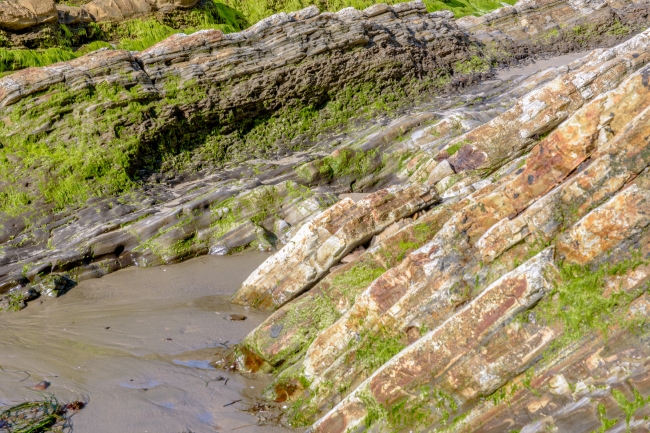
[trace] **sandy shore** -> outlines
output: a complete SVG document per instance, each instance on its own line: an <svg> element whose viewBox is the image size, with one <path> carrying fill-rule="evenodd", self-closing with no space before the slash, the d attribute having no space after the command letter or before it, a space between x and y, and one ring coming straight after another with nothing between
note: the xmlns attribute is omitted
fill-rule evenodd
<svg viewBox="0 0 650 433"><path fill-rule="evenodd" d="M84 281L61 298L34 301L24 311L0 315L0 406L40 397L31 387L41 381L52 382L47 391L63 401L84 400L88 406L72 418L75 433L126 433L147 432L164 433L232 431L247 432L285 432L290 430L270 425L259 426L257 417L243 410L255 401L265 383L259 379L212 368L209 363L219 359L224 346L240 340L268 315L229 304L227 298L238 286L268 255L260 253L221 257L205 256L176 265L147 269L129 268L97 280ZM243 321L228 321L229 314L243 314L248 318ZM239 403L223 406L240 399Z"/></svg>

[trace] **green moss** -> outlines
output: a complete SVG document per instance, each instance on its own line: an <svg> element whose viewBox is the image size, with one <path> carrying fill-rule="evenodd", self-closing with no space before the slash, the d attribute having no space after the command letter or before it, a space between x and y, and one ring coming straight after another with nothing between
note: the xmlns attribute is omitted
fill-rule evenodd
<svg viewBox="0 0 650 433"><path fill-rule="evenodd" d="M620 21L616 20L614 24L607 30L606 34L616 36L623 36L629 34L631 31L631 29L620 22Z"/></svg>
<svg viewBox="0 0 650 433"><path fill-rule="evenodd" d="M465 139L455 143L446 148L446 151L449 156L453 156L456 153L467 144L471 144L471 140L469 140Z"/></svg>
<svg viewBox="0 0 650 433"><path fill-rule="evenodd" d="M382 275L387 270L373 262L359 261L346 271L339 274L332 278L330 288L338 290L348 298L348 304L352 306L360 290L368 287L371 283Z"/></svg>
<svg viewBox="0 0 650 433"><path fill-rule="evenodd" d="M25 192L19 191L14 188L10 187L0 193L0 212L3 212L11 216L15 216L21 213L29 205L30 205L33 199L31 195Z"/></svg>
<svg viewBox="0 0 650 433"><path fill-rule="evenodd" d="M364 419L364 424L366 428L368 428L383 420L387 417L388 413L382 405L378 403L372 394L368 391L365 391L357 393L357 397L362 401L366 409L367 414Z"/></svg>
<svg viewBox="0 0 650 433"><path fill-rule="evenodd" d="M405 340L402 336L394 334L383 328L378 331L369 331L360 337L360 343L355 340L351 340L350 345L351 348L356 347L354 357L354 363L359 366L361 370L368 372L374 372L406 347Z"/></svg>
<svg viewBox="0 0 650 433"><path fill-rule="evenodd" d="M626 425L629 429L630 422L635 413L640 409L650 402L650 396L646 399L639 393L637 389L633 388L633 394L634 400L632 401L627 400L626 396L620 391L616 389L612 390L612 395L616 401L620 408L624 413L626 417Z"/></svg>
<svg viewBox="0 0 650 433"><path fill-rule="evenodd" d="M490 69L490 63L485 59L481 57L474 55L470 59L463 61L456 62L454 65L454 70L458 73L467 75L488 72Z"/></svg>
<svg viewBox="0 0 650 433"><path fill-rule="evenodd" d="M562 322L564 329L562 337L553 343L553 348L562 347L583 337L586 333L596 330L607 336L608 328L619 319L613 313L619 307L628 305L640 293L627 293L623 291L614 291L607 297L603 296L605 278L609 276L622 275L644 263L638 256L615 264L604 264L597 269L564 263L560 268L561 281L556 287L537 308L541 318L550 322Z"/></svg>
<svg viewBox="0 0 650 433"><path fill-rule="evenodd" d="M300 398L293 403L287 411L287 416L289 423L292 427L304 427L312 425L318 413L318 407L309 403L305 398Z"/></svg>
<svg viewBox="0 0 650 433"><path fill-rule="evenodd" d="M618 419L608 419L606 416L606 409L605 404L599 403L597 408L600 422L601 422L601 426L598 430L592 433L604 433L612 427L618 422Z"/></svg>
<svg viewBox="0 0 650 433"><path fill-rule="evenodd" d="M12 71L25 68L46 66L54 63L71 60L77 57L71 50L63 48L50 48L37 50L33 49L12 49L0 48L0 72Z"/></svg>
<svg viewBox="0 0 650 433"><path fill-rule="evenodd" d="M15 291L7 294L6 295L8 299L8 303L5 309L7 311L17 311L21 310L24 306L24 299L20 291Z"/></svg>
<svg viewBox="0 0 650 433"><path fill-rule="evenodd" d="M560 33L558 28L552 28L540 36L540 39L546 44L550 43L559 37Z"/></svg>
<svg viewBox="0 0 650 433"><path fill-rule="evenodd" d="M367 391L358 392L357 396L365 405L367 412L364 422L366 428L372 427L379 422L384 422L391 431L396 431L410 430L430 425L437 421L443 426L453 426L463 421L464 416L456 417L452 422L451 417L458 411L458 406L455 400L448 394L443 391L424 384L413 396L403 398L387 407L377 402L375 398Z"/></svg>

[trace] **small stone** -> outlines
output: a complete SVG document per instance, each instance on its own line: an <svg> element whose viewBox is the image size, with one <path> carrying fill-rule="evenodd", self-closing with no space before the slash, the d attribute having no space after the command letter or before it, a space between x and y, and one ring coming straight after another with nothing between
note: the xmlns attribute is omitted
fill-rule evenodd
<svg viewBox="0 0 650 433"><path fill-rule="evenodd" d="M24 290L23 289L22 296L24 301L30 301L39 297L40 296L39 292L35 290L36 289L30 287Z"/></svg>
<svg viewBox="0 0 650 433"><path fill-rule="evenodd" d="M227 255L228 253L228 248L225 246L219 245L215 245L210 247L209 252L210 255L215 255L220 256Z"/></svg>
<svg viewBox="0 0 650 433"><path fill-rule="evenodd" d="M284 324L276 324L271 327L270 334L271 338L278 338L283 329Z"/></svg>
<svg viewBox="0 0 650 433"><path fill-rule="evenodd" d="M58 297L68 284L68 280L64 277L60 275L48 275L43 277L39 277L35 282L35 284L31 287L36 291L40 293L40 294L52 297Z"/></svg>
<svg viewBox="0 0 650 433"><path fill-rule="evenodd" d="M241 321L246 320L247 317L245 315L237 314L232 314L230 315L229 316L229 320L232 321Z"/></svg>
<svg viewBox="0 0 650 433"><path fill-rule="evenodd" d="M34 390L41 391L46 390L50 385L50 383L46 381L42 381L35 385L33 387Z"/></svg>

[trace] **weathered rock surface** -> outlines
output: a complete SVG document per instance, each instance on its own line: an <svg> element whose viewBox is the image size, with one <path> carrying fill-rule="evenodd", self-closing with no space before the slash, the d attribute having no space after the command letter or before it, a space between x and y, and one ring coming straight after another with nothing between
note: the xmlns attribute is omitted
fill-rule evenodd
<svg viewBox="0 0 650 433"><path fill-rule="evenodd" d="M147 15L157 11L166 12L179 8L191 8L197 4L199 0L93 0L79 8L88 13L96 22L115 21L122 21Z"/></svg>
<svg viewBox="0 0 650 433"><path fill-rule="evenodd" d="M93 0L79 7L56 3L52 0L5 0L0 3L0 29L11 31L22 31L45 24L58 23L67 25L94 22L122 21L149 15L156 12L167 13L177 9L188 9L194 7L199 0Z"/></svg>
<svg viewBox="0 0 650 433"><path fill-rule="evenodd" d="M451 77L451 89L468 82L466 65L478 48L446 13L426 14L422 2L391 6L376 5L364 11L349 10L320 14L316 8L273 16L240 33L225 35L218 31L203 31L190 36L176 35L141 53L109 50L95 52L76 60L39 69L28 69L0 79L0 142L15 163L0 183L3 188L41 198L44 177L52 188L86 181L69 177L71 169L42 159L32 169L19 162L23 142L35 140L55 147L81 136L88 155L98 155L89 165L102 163L107 148L127 154L126 166L111 177L125 180L160 170L160 144L185 147L209 133L256 116L265 115L297 100L318 105L331 92L356 83L372 82L389 90L400 79ZM285 163L269 164L261 175L258 166L221 172L210 180L175 192L156 187L115 200L107 199L52 215L50 204L39 201L38 210L4 220L1 240L4 244L0 282L4 290L24 284L43 272L68 273L79 278L102 274L135 263L152 265L208 252L223 253L254 244L266 250L277 240L284 242L322 205L331 203L328 192L374 191L388 184L409 181L422 184L443 198L464 197L487 184L477 170L488 171L526 152L544 134L594 96L616 86L621 76L646 61L646 53L629 54L623 49L593 53L568 71L548 71L515 86L481 92L486 104L455 111L447 100L448 114L435 107L357 136L354 151L347 150L348 144L326 139ZM259 188L260 197L272 196L266 186L286 184L287 180L317 190L293 197L292 208L276 209L287 205L284 198L272 201L262 214L245 204L241 215L227 222L228 230L213 230L220 217L208 216L207 207L221 207L223 200ZM276 307L314 284L340 257L335 254L317 267L318 272L286 291L291 294ZM333 175L336 165L360 159L364 170ZM385 227L382 223L343 247L341 255ZM440 118L436 126L424 128L412 141L401 143L404 133ZM86 21L88 16L67 8L62 19ZM421 149L401 169L395 165L409 149ZM134 223L132 230L149 227L140 238L127 234L125 225ZM114 186L97 183L93 194L104 196ZM196 199L203 204L191 215L182 207ZM156 182L172 179L170 185L183 182L183 178L154 175ZM533 4L526 12L536 16L547 7ZM178 229L167 214L186 216ZM572 25L592 16L571 14ZM534 92L511 108L514 99L537 88ZM395 213L386 223L411 215ZM381 241L403 222L376 238ZM513 143L509 149L498 145L499 140ZM14 178L24 178L26 183L16 186ZM519 129L502 126L515 121ZM232 201L222 208L231 210Z"/></svg>
<svg viewBox="0 0 650 433"><path fill-rule="evenodd" d="M40 24L56 22L58 18L56 6L53 0L8 0L0 2L0 29L11 30L15 31L35 26Z"/></svg>
<svg viewBox="0 0 650 433"><path fill-rule="evenodd" d="M648 142L650 33L627 37L646 21L645 3L528 2L479 18L454 21L445 13L427 14L421 2L320 14L315 8L274 16L241 33L225 35L215 30L175 36L141 53L103 50L70 62L23 71L0 79L0 140L5 149L22 149L24 142L48 148L82 139L87 159L107 148L128 154L125 175L145 173L168 185L150 183L130 194L112 198L102 183L89 202L52 213L52 205L42 198L37 211L2 220L0 267L1 309L16 309L40 294L58 294L74 280L97 277L129 265L149 266L182 260L200 254L223 254L251 248L277 252L251 275L233 301L276 311L238 346L231 358L240 369L276 374L264 397L289 404L291 421L327 433L362 430L539 431L623 431L628 424L641 431L647 427L648 311L650 183ZM322 102L335 90L367 81L389 90L405 80L448 78L449 88L461 88L486 72L484 61L509 62L539 52L563 51L626 39L614 48L599 48L574 63L510 82L491 81L473 88L472 94L434 99L430 106L381 120L383 124L309 144L309 148L270 160L254 160L190 178L162 176L160 147L198 139L252 117L268 115L297 101ZM65 177L71 170L8 152L15 164L0 185L40 197L43 182L84 182L85 178ZM358 201L336 197L349 192L371 193ZM589 25L594 38L568 38ZM144 3L123 2L124 9L135 14ZM22 176L25 170L47 173L43 178ZM66 20L88 19L68 9Z"/></svg>
<svg viewBox="0 0 650 433"><path fill-rule="evenodd" d="M396 187L381 190L355 203L349 198L340 201L305 224L288 243L261 266L243 284L233 298L233 302L252 306L263 309L277 309L314 285L330 268L358 246L369 241L372 237L395 222L426 208L439 201L439 197L426 186L415 186L404 189Z"/></svg>
<svg viewBox="0 0 650 433"><path fill-rule="evenodd" d="M233 358L244 370L274 372L277 377L264 396L293 404L292 422L307 425L322 416L309 430L314 432L381 431L538 431L626 431L626 426L646 432L650 391L646 384L648 352L647 302L649 242L650 164L648 144L650 34L645 32L611 49L597 50L564 69L542 72L521 83L517 102L495 116L472 124L464 117L466 133L449 135L451 122L462 123L455 113L412 136L418 147L404 181L434 187L445 200L421 215L415 215L367 250L336 267L306 293L283 306L241 343ZM283 270L270 259L259 269L271 275Z"/></svg>

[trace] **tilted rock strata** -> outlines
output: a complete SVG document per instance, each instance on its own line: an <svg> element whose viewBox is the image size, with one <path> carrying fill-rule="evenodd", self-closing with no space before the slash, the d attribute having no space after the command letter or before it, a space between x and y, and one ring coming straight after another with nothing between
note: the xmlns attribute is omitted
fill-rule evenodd
<svg viewBox="0 0 650 433"><path fill-rule="evenodd" d="M218 31L199 32L191 36L177 35L139 54L116 50L99 51L75 60L43 68L24 70L0 79L0 110L3 120L1 138L6 150L8 141L20 147L25 140L37 139L58 145L75 139L97 148L97 154L120 149L136 164L161 157L151 153L165 137L173 137L172 143L194 132L203 134L208 127L218 128L274 110L291 100L319 101L330 92L348 84L372 81L380 86L400 78L430 73L435 76L445 70L452 71L454 62L467 57L469 48L463 35L441 18L426 14L421 3L412 3L393 8L374 7L365 12L347 10L337 14L320 14L313 7L293 14L282 14L263 21L244 32L226 35ZM82 262L96 261L89 241L98 234L113 230L113 225L97 224L92 232L77 230L89 237L84 240L86 247L66 252L70 257L62 262L44 244L31 250L29 263L21 262L25 256L18 252L25 244L13 239L26 227L23 216L5 222L2 240L16 246L5 250L2 285L6 290L44 271L65 272ZM267 175L275 184L289 180L302 182L288 163L283 168ZM66 214L34 223L50 232L56 228L53 218L73 222L77 219ZM135 244L130 241L112 243L114 251L127 252ZM119 216L128 215L128 221L144 216L132 214L141 206L133 206ZM24 184L37 195L39 182L28 182ZM199 238L184 232L175 242ZM46 176L54 176L62 167L53 166ZM224 184L220 197L224 199L230 196ZM131 259L119 260L119 267L132 263ZM209 250L214 245L202 243L201 251ZM34 175L30 172L12 174L21 177ZM34 237L25 233L24 240L29 243ZM82 242L79 238L68 241L70 245ZM111 272L118 265L103 266ZM24 275L25 265L33 270ZM137 167L126 167L127 171L136 171ZM184 255L164 255L171 259ZM162 230L164 225L150 224ZM144 260L151 265L158 261ZM21 170L18 163L12 169Z"/></svg>
<svg viewBox="0 0 650 433"><path fill-rule="evenodd" d="M381 190L355 203L350 198L342 200L304 225L296 235L279 251L258 268L242 285L233 298L233 302L257 307L263 309L276 309L312 287L333 265L359 245L364 243L396 221L410 216L440 200L437 194L422 186L415 186L404 189L397 187Z"/></svg>
<svg viewBox="0 0 650 433"><path fill-rule="evenodd" d="M312 427L312 431L344 432L376 421L394 429L400 415L419 407L426 424L402 426L434 429L452 423L452 431L502 431L504 424L515 430L533 422L533 415L512 420L508 406L486 402L485 397L511 392L523 402L515 410L535 412L549 401L566 401L561 379L546 372L557 372L555 360L566 369L601 350L602 335L588 332L570 347L585 346L573 357L551 352L550 359L539 365L543 376L537 383L551 387L551 397L543 399L535 392L523 390L519 376L540 361L540 356L576 334L573 325L547 315L557 296L545 299L570 282L558 277L573 266L591 266L592 272L634 257L647 258L650 250L647 231L650 197L647 148L648 122L648 34L644 33L611 50L597 50L575 69L523 97L513 108L481 127L491 134L464 134L492 143L481 147L491 164L473 167L489 170L514 164L531 145L522 144L540 124L539 138L515 170L474 187L475 191L436 207L385 240L396 243L419 224L430 225L424 232L430 241L414 251L408 249L398 265L375 260L379 248L373 247L329 276L300 298L286 305L243 341L239 360L247 370L262 366L284 369L269 395L279 401L302 399L302 410L313 414L333 403L337 405ZM619 318L628 307L632 316L647 317L642 297L648 284L647 263L611 274L602 290L603 302L615 295L627 300L612 313ZM374 372L368 370L359 350L372 334L384 339L398 338L410 345ZM352 296L333 285L333 279L369 262L388 269L364 289L356 288ZM579 406L589 413L590 423L603 420L598 402L566 407L547 422L556 425L575 425ZM314 311L326 296L336 312L326 320L309 322L300 311ZM606 415L618 417L612 426L624 426L627 420L610 404L620 395L608 388L593 397L610 399ZM450 140L430 150L432 160L458 167L446 149L458 141ZM643 358L633 364L641 367L648 356L636 340L629 349ZM538 315L542 321L517 325L512 318ZM539 287L531 298L526 290L514 294L518 287ZM591 380L602 381L610 363ZM615 327L615 338L624 338L625 331ZM308 334L299 334L297 327L311 326ZM526 118L525 111L530 112L526 126L513 120ZM532 279L521 285L513 283L517 278ZM534 284L529 284L536 275L546 276ZM577 372L572 380L587 380ZM438 165L426 164L432 174ZM521 259L538 254L520 266ZM634 401L630 388L624 394ZM539 254L540 246L552 245ZM489 419L496 413L500 421Z"/></svg>
<svg viewBox="0 0 650 433"><path fill-rule="evenodd" d="M539 89L528 94L512 108L494 119L470 132L460 137L471 136L493 144L490 149L493 153L507 151L511 152L504 157L494 159L496 164L500 161L513 159L526 149L524 142L534 143L530 131L549 131L558 122L557 117L564 118L572 111L570 101L565 95L577 95L572 98L580 102L572 104L576 109L584 100L572 82L578 76L589 76L593 81L580 83L584 92L592 97L594 93L616 86L616 80L608 86L594 86L595 92L589 87L592 83L604 82L599 78L606 76L612 61L607 59L611 57L612 52L608 53L597 51L578 61L574 70L562 75ZM475 185L480 191L460 203L450 204L431 211L416 222L421 233L427 235L429 240L451 216L451 209L461 210L463 205L468 205L493 190L497 185L488 187L489 181ZM621 54L615 64L623 64L633 69L640 67L648 58L647 49L638 47L638 42L646 40L643 34L626 44L617 48ZM451 158L438 163L428 164L427 168L432 174L425 179L440 188L446 183L446 177L431 178L441 167L451 167L448 163ZM460 240L451 232L444 232L439 243L439 248L449 254L451 249L458 249ZM347 340L338 336L322 343L322 347L326 347L330 350L335 347L347 347ZM623 90L638 101L643 101L644 89L636 89L638 82L633 82L630 87ZM508 240L513 245L522 239L500 235L499 241ZM415 239L411 238L405 240L392 240L393 243L407 242L412 245ZM402 273L404 270L396 270L382 277L388 279L395 273ZM447 265L446 273L451 276L457 271ZM445 155L448 146L443 142L441 155ZM322 364L330 367L333 360L329 359ZM360 314L351 312L352 321ZM547 206L537 206L536 209L552 209ZM548 165L547 160L542 160L539 164ZM448 168L450 174L457 175L454 170ZM416 224L412 224L408 230L412 232ZM253 343L254 347L260 348L259 343ZM495 192L493 196L497 197L501 192ZM383 260L378 266L386 266ZM427 148L429 144L423 143L422 147ZM506 147L502 144L507 142L510 146ZM416 247L423 246L421 241ZM410 270L411 275L418 274ZM383 287L381 292L389 290ZM269 359L261 353L263 359ZM384 249L391 247L385 244ZM409 308L401 308L407 312ZM463 194L470 193L471 189ZM481 246L483 237L479 242ZM462 147L457 154L462 152Z"/></svg>
<svg viewBox="0 0 650 433"><path fill-rule="evenodd" d="M124 154L128 163L124 170L110 177L124 182L161 158L158 143L183 143L256 116L269 114L297 100L319 105L329 94L354 83L374 82L377 87L394 86L397 80L452 77L475 54L476 43L457 27L447 11L427 15L421 2L392 6L376 5L363 11L348 9L335 13L319 14L315 8L273 16L240 33L224 35L217 31L207 31L188 36L178 34L142 53L135 54L123 51L100 51L67 63L22 71L0 79L0 112L4 129L0 137L5 149L34 138L55 147L74 138L97 150L88 153L99 157L108 150ZM196 241L205 226L152 234L164 238L165 248L154 254L144 238L137 246L131 239L124 246L116 234L107 248L125 255L121 260L110 259L112 265L96 265L109 258L94 255L92 248L78 248L61 261L49 245L63 243L61 235L50 237L59 224L68 224L85 235L69 241L86 245L98 234L116 230L107 220L80 223L77 215L89 215L92 207L107 208L97 203L49 217L25 215L5 220L2 240L6 242L3 264L2 291L31 280L38 272L72 272L81 275L99 275L136 262L152 264L176 260L224 247L239 248L260 235L258 224L240 220L241 232L233 226L222 242L213 237ZM404 120L361 143L356 152L378 151L361 179L354 173L339 179L323 178L321 154L316 161L303 165L299 174L285 164L262 175L264 184L277 184L290 180L312 187L329 183L328 191L345 191L353 182L356 190L373 190L384 184L403 183L408 176L419 183L424 175L443 199L468 194L484 185L480 176L471 171L486 150L465 145L446 162L441 154L434 158L429 151L458 143L448 143L448 138L497 116L526 87L511 89L495 106L445 118L427 133L440 135L422 144L420 153L400 173L376 172L383 163L378 153L411 145L398 143L403 133L438 116L430 112ZM635 61L629 62L615 55L608 70L589 72L595 76L583 83L557 88L575 100L566 115L578 107L585 96L570 92L602 92L617 81L607 77L635 67ZM42 179L32 171L21 171L21 161L17 157L10 176L25 178L24 192L40 198ZM117 213L127 221L148 217L144 213L159 212L123 197ZM535 142L535 131L551 128L562 116L531 125L528 138L511 137L519 143L517 152L523 152ZM581 15L581 3L571 4L572 14L553 14L554 20L570 19L573 26L595 18L593 14ZM88 13L60 5L59 18L71 23L90 19ZM55 164L47 170L46 180L77 182L59 177L71 170ZM92 195L104 196L113 186L95 182ZM148 196L156 202L177 201L176 193ZM531 4L526 13L538 16L548 9L544 5ZM277 238L285 238L271 222L263 229ZM223 182L224 197L243 186ZM470 82L464 74L452 86ZM540 84L552 76L541 74L536 79ZM497 154L489 164L500 164ZM37 205L46 213L49 204ZM219 190L205 185L202 191ZM300 163L311 158L303 154ZM611 40L627 36L619 33ZM245 189L256 183L243 183ZM535 87L533 79L526 89ZM614 9L630 4L615 4ZM243 174L235 174L238 183ZM607 25L597 31L607 32Z"/></svg>

